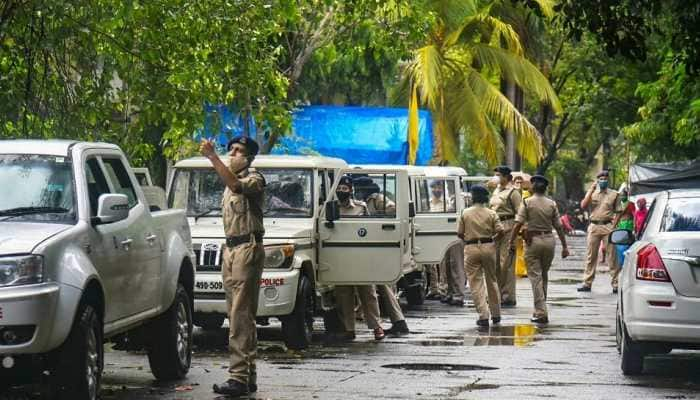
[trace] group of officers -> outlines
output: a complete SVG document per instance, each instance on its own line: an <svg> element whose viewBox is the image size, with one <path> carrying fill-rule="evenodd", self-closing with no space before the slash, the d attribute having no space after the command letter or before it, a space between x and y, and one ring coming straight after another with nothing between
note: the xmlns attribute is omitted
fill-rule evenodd
<svg viewBox="0 0 700 400"><path fill-rule="evenodd" d="M544 176L536 175L531 178L533 195L524 200L521 191L513 185L511 171L508 167L502 166L495 169L499 184L492 194L483 186L477 185L471 189L471 206L462 212L457 235L463 243L453 247L448 253L448 288L452 295L451 304L463 305L464 278L459 272L464 270L478 315L477 324L482 327L501 322L501 306L512 307L516 305L514 252L516 239L522 235L526 244L525 258L534 296L533 323L548 323L546 303L548 272L554 257L555 243L552 231L556 231L563 246L562 257L568 256L568 249L555 202L546 196L548 181ZM245 136L231 139L227 147L229 162L227 167L216 153L214 143L204 140L200 146L200 152L209 159L225 187L222 203L223 221L227 242L223 257L222 271L229 313L230 378L223 383L214 385L213 392L234 397L244 396L257 391L256 354L257 349L256 316L260 280L263 270L265 253L262 241L264 232L263 211L265 180L261 174L249 168L260 147L255 141ZM342 328L338 340L353 340L355 335L355 305L358 298L366 323L379 341L388 334L399 336L410 333L395 295L388 285L372 286L338 286L335 291L338 313ZM395 213L395 204L376 190L352 190L359 183L347 175L340 179L336 193L339 202L341 216L353 216ZM385 302L393 326L386 331L381 327L377 291ZM434 203L444 197L436 185L432 187ZM362 199L352 198L360 192Z"/></svg>

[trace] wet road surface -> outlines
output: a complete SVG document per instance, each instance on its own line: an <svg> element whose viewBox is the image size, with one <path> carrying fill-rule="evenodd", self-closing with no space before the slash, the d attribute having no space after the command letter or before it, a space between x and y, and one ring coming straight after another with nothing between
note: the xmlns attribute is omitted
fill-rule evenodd
<svg viewBox="0 0 700 400"><path fill-rule="evenodd" d="M646 359L644 376L631 378L621 375L614 334L615 300L605 266L601 266L591 293L579 293L575 290L583 270L584 240L576 237L570 245L574 254L567 261L556 260L550 278L549 301L550 325L537 327L529 322L533 303L528 278L518 279L518 308L504 310L502 325L480 330L475 325L476 314L471 303L461 309L433 302L405 311L412 335L375 342L369 330L358 322L358 340L346 345L324 346L319 332L311 349L299 352L287 351L281 343L278 323L260 329L259 392L250 398L259 399L470 399L489 398L518 399L560 398L575 399L700 399L700 353L683 351ZM227 379L227 330L222 329L216 332L197 331L193 365L186 381L158 384L150 373L145 355L107 350L101 398L110 400L141 399L224 399L212 393L211 386ZM26 398L26 391L16 390L2 398Z"/></svg>

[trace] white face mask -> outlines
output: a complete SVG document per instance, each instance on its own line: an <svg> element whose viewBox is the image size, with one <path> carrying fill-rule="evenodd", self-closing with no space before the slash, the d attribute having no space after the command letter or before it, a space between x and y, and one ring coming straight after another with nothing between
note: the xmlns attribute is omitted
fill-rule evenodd
<svg viewBox="0 0 700 400"><path fill-rule="evenodd" d="M500 184L501 180L499 176L495 175L490 179L491 183L495 184L496 186Z"/></svg>
<svg viewBox="0 0 700 400"><path fill-rule="evenodd" d="M247 158L243 156L238 155L236 156L231 156L229 159L229 170L234 174L238 174L243 170L248 167L248 162Z"/></svg>

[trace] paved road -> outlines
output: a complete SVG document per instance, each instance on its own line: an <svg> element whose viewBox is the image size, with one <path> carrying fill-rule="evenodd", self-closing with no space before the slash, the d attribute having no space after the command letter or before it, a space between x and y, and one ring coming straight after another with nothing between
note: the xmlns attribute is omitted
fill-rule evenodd
<svg viewBox="0 0 700 400"><path fill-rule="evenodd" d="M557 398L578 399L700 399L700 353L678 352L647 359L645 375L634 378L624 377L620 371L614 336L615 298L612 294L606 266L601 266L592 293L578 294L575 289L583 269L584 241L579 238L572 240L573 256L565 261L556 260L551 280L549 306L551 323L547 327L539 328L529 323L532 298L528 279L518 281L518 308L505 310L502 326L483 331L476 329L474 308L452 308L433 301L407 312L408 322L413 333L407 337L376 343L368 330L363 330L355 343L330 348L321 345L321 336L310 350L300 352L286 351L279 341L279 329L275 326L260 329L262 359L259 364L260 392L250 398L265 399L476 399L482 398L523 399ZM213 333L198 332L193 367L186 381L160 385L154 382L143 354L107 353L102 399L215 399L210 385L226 380L226 330Z"/></svg>

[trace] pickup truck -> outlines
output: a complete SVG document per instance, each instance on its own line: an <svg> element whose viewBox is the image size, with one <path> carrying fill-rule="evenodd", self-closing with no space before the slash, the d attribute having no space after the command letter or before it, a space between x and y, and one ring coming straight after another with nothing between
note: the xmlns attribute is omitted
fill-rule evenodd
<svg viewBox="0 0 700 400"><path fill-rule="evenodd" d="M50 397L93 400L98 397L104 361L103 343L109 340L126 349L145 348L153 375L160 380L180 379L187 374L191 361L194 272L193 253L189 228L183 211L171 210L152 212L122 151L116 145L70 141L39 141L9 140L0 142L0 187L4 188L0 203L0 385L39 382Z"/></svg>
<svg viewBox="0 0 700 400"><path fill-rule="evenodd" d="M396 212L391 215L345 218L333 212L335 191L340 175L356 173L342 160L328 157L268 155L256 157L252 166L266 178L266 201L263 208L265 229L264 243L266 253L257 313L259 323L266 323L271 316L281 320L284 339L287 347L297 349L308 347L311 340L314 316L320 313L327 317L335 314L326 312L334 307L333 285L393 283L400 279L405 262L410 256L410 229L408 176L406 171L384 168L361 171L378 183L386 195L397 204ZM208 160L198 156L175 163L168 198L169 207L186 209L192 233L196 257L195 308L195 324L205 329L216 329L222 326L227 314L226 296L221 277L221 265L225 239L222 222L221 203L224 187ZM327 325L337 323L330 318L323 318ZM221 160L228 163L227 156Z"/></svg>

